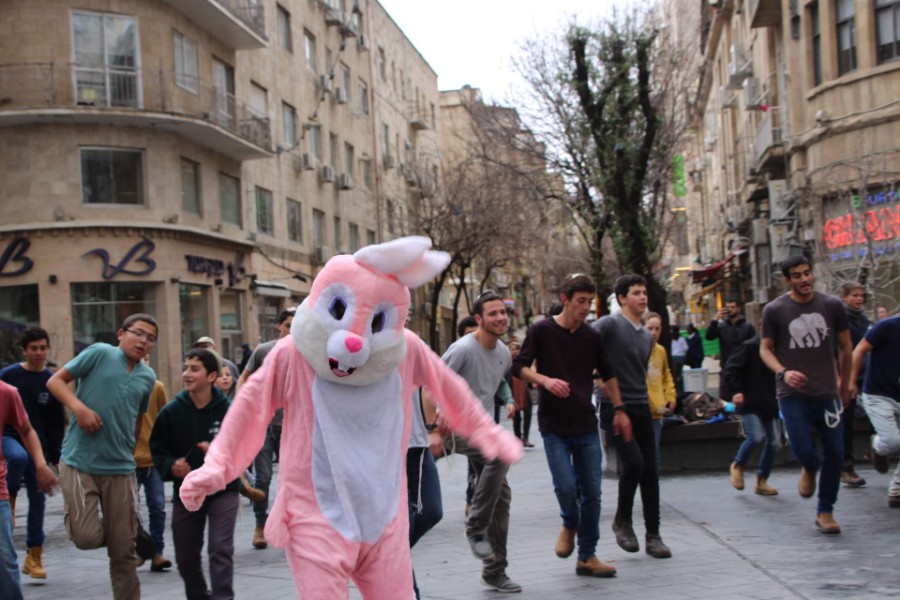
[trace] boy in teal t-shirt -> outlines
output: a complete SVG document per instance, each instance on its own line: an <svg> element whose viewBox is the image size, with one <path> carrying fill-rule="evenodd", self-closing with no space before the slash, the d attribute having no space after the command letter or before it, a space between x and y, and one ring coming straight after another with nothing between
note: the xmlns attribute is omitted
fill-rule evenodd
<svg viewBox="0 0 900 600"><path fill-rule="evenodd" d="M156 378L154 370L142 362L156 343L159 328L153 316L140 313L127 317L118 331L118 347L100 343L90 346L56 373L47 383L47 389L74 414L63 445L60 463L60 483L63 491L65 522L70 538L79 549L90 549L106 546L110 562L113 597L117 600L140 598L140 591L134 542L137 531L134 479L135 463L133 457L134 447ZM73 381L78 382L75 393L67 386Z"/></svg>

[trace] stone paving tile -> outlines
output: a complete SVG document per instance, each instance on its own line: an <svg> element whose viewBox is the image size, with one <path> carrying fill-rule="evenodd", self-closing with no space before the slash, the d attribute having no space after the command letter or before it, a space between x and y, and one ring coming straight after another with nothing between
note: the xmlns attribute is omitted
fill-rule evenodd
<svg viewBox="0 0 900 600"><path fill-rule="evenodd" d="M575 558L558 559L552 549L561 524L539 436L536 445L510 472L512 500L508 574L526 589L516 597L526 600L576 600L612 597L618 599L691 599L779 600L852 598L858 600L900 597L900 577L896 576L900 545L900 512L886 507L886 489L889 479L864 466L858 469L870 484L858 490L841 489L835 515L845 531L840 536L826 537L814 527L815 500L802 500L796 493L797 468L778 469L770 480L783 494L770 498L733 490L728 483L727 473L666 475L662 482L662 536L675 555L669 560L656 560L643 553L628 554L617 547L610 528L618 491L615 478L604 476L599 557L617 567L619 576L607 580L575 576ZM414 549L413 560L423 597L430 600L492 600L503 596L480 585L480 562L471 555L463 534L465 463L460 460L438 462L443 488L444 518ZM67 540L61 521L61 499L58 495L47 502L45 562L49 577L44 584L24 577L25 600L102 599L111 597L105 550L78 551ZM296 598L292 578L281 549L255 550L250 545L255 519L245 500L236 526L235 589L238 599L273 600ZM178 572L150 573L146 565L139 570L145 600L170 600L184 596ZM23 549L26 500L18 510L17 548ZM639 497L635 509L637 535L644 543ZM174 559L170 533L167 527L167 555ZM361 594L351 584L350 599L360 600Z"/></svg>

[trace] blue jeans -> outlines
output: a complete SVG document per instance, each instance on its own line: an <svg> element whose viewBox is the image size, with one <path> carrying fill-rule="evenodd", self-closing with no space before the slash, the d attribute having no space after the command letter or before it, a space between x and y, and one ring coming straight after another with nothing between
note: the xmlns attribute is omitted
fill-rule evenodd
<svg viewBox="0 0 900 600"><path fill-rule="evenodd" d="M409 521L409 537L410 549L414 546L419 539L439 522L443 518L442 499L440 481L434 458L428 448L408 448L406 461L408 497ZM420 597L414 572L413 582L416 599Z"/></svg>
<svg viewBox="0 0 900 600"><path fill-rule="evenodd" d="M593 433L569 436L562 436L550 433L542 433L545 451L564 527L577 530L578 552L578 559L584 561L595 555L596 547L599 537L599 523L601 504L601 480L602 456L599 439L599 431Z"/></svg>
<svg viewBox="0 0 900 600"><path fill-rule="evenodd" d="M826 410L833 414L840 405L840 399L826 400L816 400L798 396L780 398L779 402L793 456L808 472L815 473L820 469L817 513L832 513L839 489L843 458L843 428L839 419L830 418L835 427L830 427L826 420ZM812 437L813 429L817 430L823 449L823 458L821 462Z"/></svg>
<svg viewBox="0 0 900 600"><path fill-rule="evenodd" d="M657 472L659 472L661 457L660 451L662 431L663 431L663 418L652 418L652 424L654 436L655 450L655 456L657 468Z"/></svg>
<svg viewBox="0 0 900 600"><path fill-rule="evenodd" d="M257 527L264 527L268 516L269 498L269 492L273 471L273 461L275 453L279 451L282 426L270 424L267 430L263 446L253 462L255 482L253 486L266 494L266 499L261 502L253 502L253 508Z"/></svg>
<svg viewBox="0 0 900 600"><path fill-rule="evenodd" d="M12 517L9 500L0 500L0 598L11 600L23 600L16 553L12 533Z"/></svg>
<svg viewBox="0 0 900 600"><path fill-rule="evenodd" d="M758 467L758 477L766 479L770 476L776 455L782 446L778 437L777 418L764 418L752 413L742 414L742 423L746 438L739 448L735 457L734 462L739 465L745 465L756 448L764 444Z"/></svg>
<svg viewBox="0 0 900 600"><path fill-rule="evenodd" d="M43 546L45 538L43 527L46 499L45 493L41 491L36 478L36 467L31 457L23 446L16 439L3 435L2 442L2 451L8 465L7 486L11 497L17 497L23 478L26 487L29 504L27 519L26 545L30 548Z"/></svg>
<svg viewBox="0 0 900 600"><path fill-rule="evenodd" d="M164 484L157 470L153 467L138 467L136 471L136 479L138 490L144 485L146 502L149 514L149 531L155 545L157 555L162 555L164 547L164 534L166 518L165 507Z"/></svg>

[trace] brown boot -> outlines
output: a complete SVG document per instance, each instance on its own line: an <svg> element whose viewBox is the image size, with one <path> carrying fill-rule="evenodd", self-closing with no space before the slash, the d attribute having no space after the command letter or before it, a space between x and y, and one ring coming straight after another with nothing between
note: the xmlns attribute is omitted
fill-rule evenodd
<svg viewBox="0 0 900 600"><path fill-rule="evenodd" d="M766 495L771 496L778 495L778 491L774 488L768 484L767 479L762 477L758 477L757 482L755 488L755 493L761 495Z"/></svg>
<svg viewBox="0 0 900 600"><path fill-rule="evenodd" d="M575 544L576 530L562 527L555 545L555 552L558 557L563 558L569 557L574 552Z"/></svg>
<svg viewBox="0 0 900 600"><path fill-rule="evenodd" d="M47 579L47 574L42 565L42 547L38 547L29 547L23 564L22 573L29 575L35 579Z"/></svg>
<svg viewBox="0 0 900 600"><path fill-rule="evenodd" d="M839 525L830 513L821 513L816 515L816 524L823 533L830 534L837 534L841 533L841 529Z"/></svg>
<svg viewBox="0 0 900 600"><path fill-rule="evenodd" d="M811 473L804 468L803 467L798 484L798 490L801 497L806 498L810 498L815 494L816 488L816 473Z"/></svg>
<svg viewBox="0 0 900 600"><path fill-rule="evenodd" d="M584 576L601 577L605 578L615 576L617 572L616 568L602 561L595 556L591 556L588 560L584 561L578 560L576 564L576 574L580 576Z"/></svg>
<svg viewBox="0 0 900 600"><path fill-rule="evenodd" d="M737 490L742 491L745 487L743 467L734 461L730 466L730 478L732 486Z"/></svg>
<svg viewBox="0 0 900 600"><path fill-rule="evenodd" d="M264 527L255 527L252 543L253 547L257 549L263 549L267 548L267 542L265 538L264 531Z"/></svg>

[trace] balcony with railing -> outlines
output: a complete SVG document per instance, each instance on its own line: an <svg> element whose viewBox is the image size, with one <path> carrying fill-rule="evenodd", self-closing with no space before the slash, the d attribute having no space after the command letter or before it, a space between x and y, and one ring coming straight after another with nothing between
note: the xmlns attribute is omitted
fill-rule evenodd
<svg viewBox="0 0 900 600"><path fill-rule="evenodd" d="M752 170L757 173L768 172L777 172L784 169L784 162L786 133L784 129L781 107L770 107L763 114L762 119L757 130L751 149Z"/></svg>
<svg viewBox="0 0 900 600"><path fill-rule="evenodd" d="M271 135L269 118L257 114L226 91L200 79L166 70L140 70L107 65L83 66L66 63L29 63L0 65L0 127L36 123L96 123L155 128L172 132L237 160L271 157Z"/></svg>
<svg viewBox="0 0 900 600"><path fill-rule="evenodd" d="M782 0L750 0L751 28L777 27L782 21Z"/></svg>
<svg viewBox="0 0 900 600"><path fill-rule="evenodd" d="M265 13L262 0L165 0L177 10L189 18L196 24L233 49L257 49L266 47L268 43L265 26Z"/></svg>

